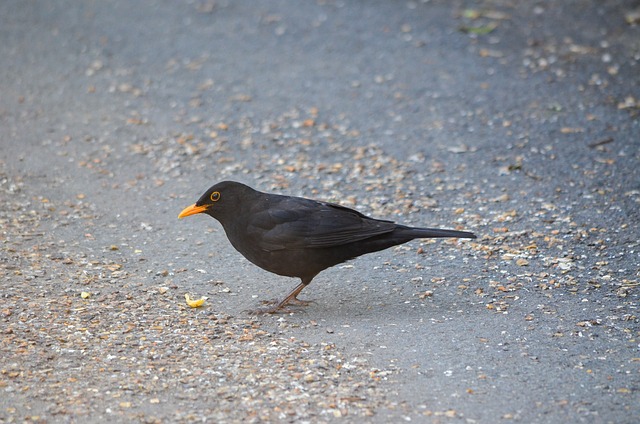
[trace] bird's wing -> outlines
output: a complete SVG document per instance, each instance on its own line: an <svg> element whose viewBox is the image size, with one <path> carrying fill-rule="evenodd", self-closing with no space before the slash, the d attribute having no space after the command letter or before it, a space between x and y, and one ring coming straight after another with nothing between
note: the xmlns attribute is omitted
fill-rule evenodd
<svg viewBox="0 0 640 424"><path fill-rule="evenodd" d="M270 207L259 214L255 214L251 224L261 233L260 242L264 250L276 250L306 248L324 248L342 245L393 231L397 226L392 222L372 219L356 211L339 205L305 199L294 198L293 200L285 199L275 207Z"/></svg>

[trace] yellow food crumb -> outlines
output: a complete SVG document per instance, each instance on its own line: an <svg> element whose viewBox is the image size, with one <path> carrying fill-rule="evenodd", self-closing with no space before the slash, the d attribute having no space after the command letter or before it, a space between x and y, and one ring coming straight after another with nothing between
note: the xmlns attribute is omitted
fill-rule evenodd
<svg viewBox="0 0 640 424"><path fill-rule="evenodd" d="M196 308L202 306L207 298L206 297L202 297L199 299L195 300L190 298L189 294L185 294L185 299L188 306L192 308Z"/></svg>

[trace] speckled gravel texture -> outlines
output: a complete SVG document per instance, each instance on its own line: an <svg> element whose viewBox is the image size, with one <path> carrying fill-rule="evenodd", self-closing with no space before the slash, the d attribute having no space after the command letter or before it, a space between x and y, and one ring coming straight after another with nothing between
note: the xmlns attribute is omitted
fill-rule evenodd
<svg viewBox="0 0 640 424"><path fill-rule="evenodd" d="M237 422L636 423L640 414L640 244L640 10L637 1L542 0L538 1L246 1L238 0L138 1L3 1L0 9L0 422L55 422L233 423ZM225 179L239 180L261 190L339 202L373 216L409 224L472 230L478 240L419 240L325 270L301 295L313 303L281 315L253 315L262 300L281 298L298 282L259 270L231 248L219 224L205 215L178 221L177 214L215 182ZM208 298L200 308L188 307L184 294Z"/></svg>

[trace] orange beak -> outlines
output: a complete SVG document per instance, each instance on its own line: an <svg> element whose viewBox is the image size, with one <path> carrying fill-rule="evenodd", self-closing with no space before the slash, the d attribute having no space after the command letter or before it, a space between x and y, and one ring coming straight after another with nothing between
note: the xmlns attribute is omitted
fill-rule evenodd
<svg viewBox="0 0 640 424"><path fill-rule="evenodd" d="M204 212L206 211L208 207L206 205L198 206L194 203L193 205L186 207L178 216L179 219L192 215Z"/></svg>

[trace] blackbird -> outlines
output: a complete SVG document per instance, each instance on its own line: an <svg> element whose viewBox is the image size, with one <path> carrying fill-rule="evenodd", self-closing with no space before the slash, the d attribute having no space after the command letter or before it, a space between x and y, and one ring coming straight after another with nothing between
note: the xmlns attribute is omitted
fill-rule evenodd
<svg viewBox="0 0 640 424"><path fill-rule="evenodd" d="M374 219L354 210L337 204L303 198L264 193L237 182L225 181L214 185L205 192L196 203L186 208L179 214L179 218L204 213L218 220L234 248L250 261L263 269L279 275L300 278L301 282L283 300L264 312L274 313L293 303L302 304L309 303L297 299L298 294L309 284L316 275L325 269L367 253L378 251L419 238L440 238L444 237L477 238L472 232L441 229L408 227L391 221Z"/></svg>

